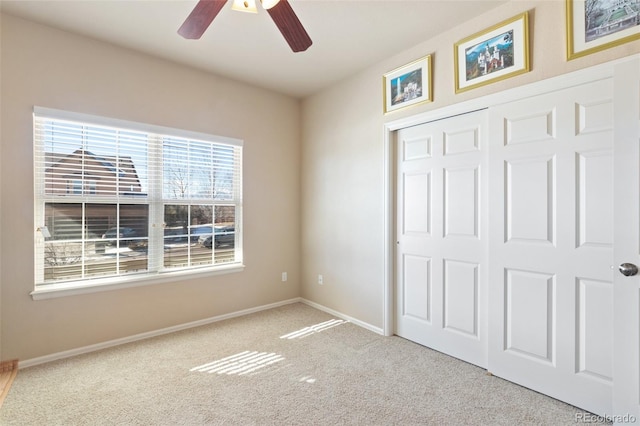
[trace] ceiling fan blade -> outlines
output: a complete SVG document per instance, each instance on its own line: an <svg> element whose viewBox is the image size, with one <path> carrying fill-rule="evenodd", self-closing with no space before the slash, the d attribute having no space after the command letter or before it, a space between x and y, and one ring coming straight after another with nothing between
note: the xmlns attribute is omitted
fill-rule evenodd
<svg viewBox="0 0 640 426"><path fill-rule="evenodd" d="M187 39L199 39L206 30L228 0L200 0L179 29L178 34Z"/></svg>
<svg viewBox="0 0 640 426"><path fill-rule="evenodd" d="M287 0L280 0L275 6L267 10L272 19L278 28L293 51L296 52L304 51L312 45L312 41L293 10Z"/></svg>

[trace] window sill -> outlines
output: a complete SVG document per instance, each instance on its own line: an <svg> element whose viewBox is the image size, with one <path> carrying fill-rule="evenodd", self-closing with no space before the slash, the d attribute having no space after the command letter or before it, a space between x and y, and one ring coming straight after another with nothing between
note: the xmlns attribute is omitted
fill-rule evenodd
<svg viewBox="0 0 640 426"><path fill-rule="evenodd" d="M218 266L214 268L205 268L197 270L161 272L153 275L143 275L98 279L89 281L81 282L76 281L63 283L42 285L30 293L33 300L41 300L106 291L144 286L177 281L187 279L193 279L239 272L243 271L245 266L242 264L237 263L227 266Z"/></svg>

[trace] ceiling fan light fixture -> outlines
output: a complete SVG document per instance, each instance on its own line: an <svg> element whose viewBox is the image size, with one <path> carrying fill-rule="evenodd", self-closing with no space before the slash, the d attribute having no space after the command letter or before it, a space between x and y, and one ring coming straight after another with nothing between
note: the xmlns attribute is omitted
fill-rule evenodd
<svg viewBox="0 0 640 426"><path fill-rule="evenodd" d="M264 9L270 9L276 5L280 0L260 0L262 5Z"/></svg>
<svg viewBox="0 0 640 426"><path fill-rule="evenodd" d="M287 0L260 0L278 29L293 52L301 52L306 50L313 44L311 39ZM229 0L199 0L197 4L177 32L186 39L199 39ZM232 9L237 10L257 13L256 0L233 0Z"/></svg>
<svg viewBox="0 0 640 426"><path fill-rule="evenodd" d="M255 0L234 0L232 5L232 9L238 11L240 11L252 13L257 13L257 9L256 5Z"/></svg>

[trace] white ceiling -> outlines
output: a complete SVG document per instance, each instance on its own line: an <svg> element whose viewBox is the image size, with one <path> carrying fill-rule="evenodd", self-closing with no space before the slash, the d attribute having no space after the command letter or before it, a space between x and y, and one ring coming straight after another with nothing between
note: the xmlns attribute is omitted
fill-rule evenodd
<svg viewBox="0 0 640 426"><path fill-rule="evenodd" d="M2 13L10 14L119 45L297 97L310 95L378 62L507 1L464 0L290 0L291 5L314 42L306 52L293 53L266 12L258 5L259 14L242 13L231 10L229 1L200 40L185 40L177 34L177 30L196 4L196 0L1 0L0 5Z"/></svg>

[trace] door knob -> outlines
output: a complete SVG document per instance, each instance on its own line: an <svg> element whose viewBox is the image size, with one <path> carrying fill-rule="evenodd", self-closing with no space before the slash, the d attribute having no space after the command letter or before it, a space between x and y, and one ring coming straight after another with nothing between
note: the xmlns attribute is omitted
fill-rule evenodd
<svg viewBox="0 0 640 426"><path fill-rule="evenodd" d="M635 264L629 263L623 263L619 265L619 270L623 275L628 276L633 276L637 274L638 272L638 268Z"/></svg>

